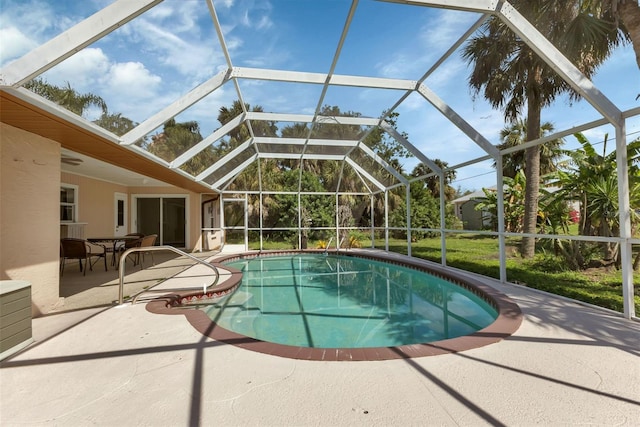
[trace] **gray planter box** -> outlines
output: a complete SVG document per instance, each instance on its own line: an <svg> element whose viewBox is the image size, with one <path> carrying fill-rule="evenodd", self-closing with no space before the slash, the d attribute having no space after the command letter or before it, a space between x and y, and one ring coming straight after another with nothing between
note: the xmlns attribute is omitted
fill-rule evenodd
<svg viewBox="0 0 640 427"><path fill-rule="evenodd" d="M32 333L31 298L31 289L30 282L19 280L5 280L0 282L0 360L4 359L24 348L33 342Z"/></svg>

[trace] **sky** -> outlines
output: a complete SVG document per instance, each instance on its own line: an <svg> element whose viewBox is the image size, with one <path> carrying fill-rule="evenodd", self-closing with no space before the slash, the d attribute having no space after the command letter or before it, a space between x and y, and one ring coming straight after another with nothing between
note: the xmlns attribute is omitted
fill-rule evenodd
<svg viewBox="0 0 640 427"><path fill-rule="evenodd" d="M225 68L227 64L205 0L167 0L87 47L45 73L43 77L51 84L70 85L79 92L100 95L106 102L110 110L140 123ZM233 66L324 73L331 69L352 2L345 0L213 0ZM333 72L337 74L410 80L420 80L433 65L480 16L473 13L387 3L373 0L360 0ZM114 1L109 0L0 0L0 66L6 65ZM353 111L368 117L378 117L403 97L404 91L339 87L330 87L321 99L323 86L240 79L238 84L244 100L252 106L260 105L267 112L312 114L319 105L336 105L343 111ZM485 155L484 151L439 113L420 94L412 93L398 108L398 129L409 135L409 141L428 157L444 160L450 165L459 165ZM499 133L505 126L503 113L490 107L480 96L473 96L467 85L469 68L457 50L427 78L424 84L493 144L499 143ZM640 76L631 45L616 50L593 78L594 85L622 111L640 106ZM176 120L197 120L205 136L220 126L216 119L220 107L229 106L237 97L236 87L230 81L179 115ZM585 101L571 101L563 95L551 106L543 110L542 120L551 122L558 131L602 117ZM495 185L495 173L490 160L460 168L454 185L465 191ZM610 125L583 132L593 144L602 142L607 134L612 148L615 135ZM640 137L640 116L627 121L628 141ZM402 161L407 173L417 164L416 158ZM574 137L566 137L565 148L577 147Z"/></svg>

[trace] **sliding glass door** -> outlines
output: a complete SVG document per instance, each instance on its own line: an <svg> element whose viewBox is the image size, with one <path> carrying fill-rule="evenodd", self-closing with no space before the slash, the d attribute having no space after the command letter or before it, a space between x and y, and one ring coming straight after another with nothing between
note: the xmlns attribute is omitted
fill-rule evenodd
<svg viewBox="0 0 640 427"><path fill-rule="evenodd" d="M135 214L137 231L146 235L154 234L158 234L157 245L168 245L184 249L187 245L186 238L186 227L187 223L186 216L186 197L176 197L134 196L136 200L136 210Z"/></svg>

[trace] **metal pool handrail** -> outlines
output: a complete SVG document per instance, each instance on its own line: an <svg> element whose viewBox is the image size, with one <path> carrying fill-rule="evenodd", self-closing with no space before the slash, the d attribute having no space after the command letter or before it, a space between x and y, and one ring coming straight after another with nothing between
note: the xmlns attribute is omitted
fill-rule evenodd
<svg viewBox="0 0 640 427"><path fill-rule="evenodd" d="M334 236L331 236L324 250L324 254L326 255L327 254L332 241ZM340 241L340 242L336 244L336 251L339 251L341 246L344 241L346 237L345 235Z"/></svg>
<svg viewBox="0 0 640 427"><path fill-rule="evenodd" d="M330 239L326 245L324 252L325 256L326 255L333 239L333 236L331 236Z"/></svg>
<svg viewBox="0 0 640 427"><path fill-rule="evenodd" d="M220 276L218 269L213 265L174 247L170 246L151 246L149 247L134 247L127 250L123 253L120 259L119 272L119 305L123 304L124 299L123 295L124 279L124 275L126 264L126 259L128 255L137 252L168 250L191 259L212 269L215 274L215 280L209 286L203 285L203 293L206 293L208 289L214 286L218 283ZM148 289L141 292L139 294L150 292L165 293L177 291L189 291L194 289L192 288L173 288L169 289ZM137 298L137 295L133 300L134 303Z"/></svg>

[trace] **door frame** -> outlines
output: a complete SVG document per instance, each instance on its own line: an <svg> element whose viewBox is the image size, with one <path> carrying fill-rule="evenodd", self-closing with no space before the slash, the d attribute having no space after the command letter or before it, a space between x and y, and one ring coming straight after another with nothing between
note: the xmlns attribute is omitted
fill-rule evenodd
<svg viewBox="0 0 640 427"><path fill-rule="evenodd" d="M162 200L164 198L180 198L184 199L185 207L185 248L190 248L190 215L190 198L188 194L131 194L131 232L138 232L137 217L137 200L144 198L157 198ZM163 221L162 203L160 203L160 227L157 241L159 245L163 245L163 234L162 219Z"/></svg>
<svg viewBox="0 0 640 427"><path fill-rule="evenodd" d="M128 194L119 192L114 192L114 236L119 237L123 236L127 234L129 229L128 216ZM118 221L118 202L123 200L123 223L122 227L119 226Z"/></svg>
<svg viewBox="0 0 640 427"><path fill-rule="evenodd" d="M246 198L241 199L239 198L222 198L222 203L220 203L220 222L224 235L224 244L226 244L226 233L227 229L234 230L238 228L232 227L227 227L225 220L224 212L224 208L225 204L230 203L242 203L244 213L243 218L244 224L243 228L244 234L244 250L248 251L249 242L248 235L248 202Z"/></svg>

